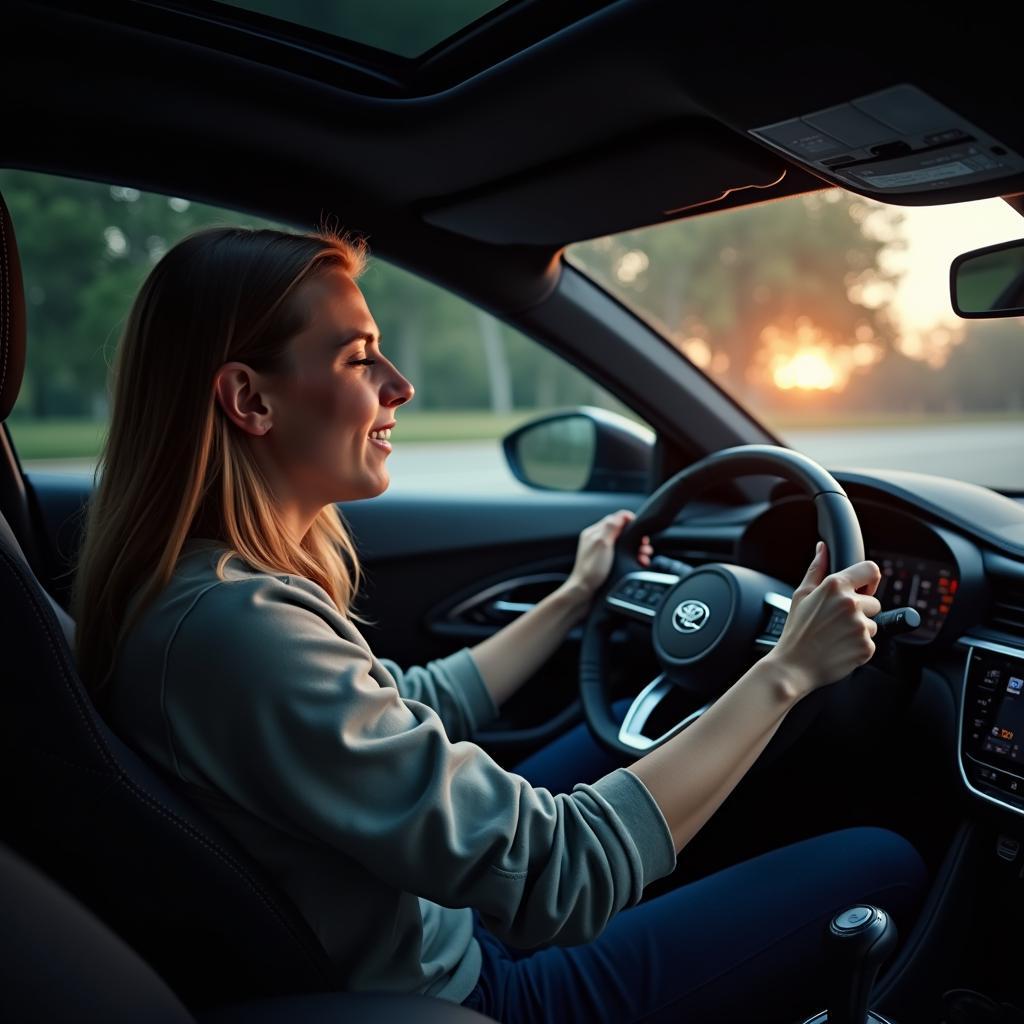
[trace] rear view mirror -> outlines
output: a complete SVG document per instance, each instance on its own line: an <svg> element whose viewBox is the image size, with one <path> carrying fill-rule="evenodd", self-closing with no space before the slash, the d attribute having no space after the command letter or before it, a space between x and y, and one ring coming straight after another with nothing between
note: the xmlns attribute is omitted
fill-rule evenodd
<svg viewBox="0 0 1024 1024"><path fill-rule="evenodd" d="M952 263L950 274L951 299L954 311L963 318L988 318L1024 316L1024 240L1016 240L972 251L958 256Z"/></svg>

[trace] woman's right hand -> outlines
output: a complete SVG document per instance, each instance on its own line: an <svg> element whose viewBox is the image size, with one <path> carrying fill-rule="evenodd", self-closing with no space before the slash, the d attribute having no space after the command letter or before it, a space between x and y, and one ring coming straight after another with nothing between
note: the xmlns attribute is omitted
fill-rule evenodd
<svg viewBox="0 0 1024 1024"><path fill-rule="evenodd" d="M873 596L881 579L879 567L872 561L861 561L831 575L827 574L828 554L826 544L819 542L815 555L802 582L793 595L791 609L781 638L769 657L785 666L787 673L802 694L837 681L868 661L875 653L874 636L878 629L872 618L881 611L880 602Z"/></svg>

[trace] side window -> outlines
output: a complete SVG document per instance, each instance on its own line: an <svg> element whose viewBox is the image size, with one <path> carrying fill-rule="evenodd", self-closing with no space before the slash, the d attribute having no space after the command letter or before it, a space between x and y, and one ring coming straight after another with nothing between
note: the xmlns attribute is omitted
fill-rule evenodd
<svg viewBox="0 0 1024 1024"><path fill-rule="evenodd" d="M19 397L8 422L14 444L25 469L91 474L107 429L109 416L108 373L131 302L150 269L175 242L203 226L232 223L261 226L268 222L172 197L142 193L137 190L20 171L0 170L0 189L10 210L22 263L28 323L27 366Z"/></svg>
<svg viewBox="0 0 1024 1024"><path fill-rule="evenodd" d="M0 189L10 207L22 258L28 313L29 345L25 381L8 425L25 469L91 474L109 421L107 376L129 306L147 273L169 247L193 230L216 223L274 227L269 222L173 197L19 171L0 171ZM523 492L505 464L499 441L509 430L543 412L587 403L630 415L615 399L580 372L532 340L443 289L375 258L359 282L382 333L382 347L417 388L413 402L399 413L390 463L393 490L455 494Z"/></svg>
<svg viewBox="0 0 1024 1024"><path fill-rule="evenodd" d="M516 427L550 410L586 405L601 407L634 417L622 404L580 371L533 340L444 289L378 259L372 263L359 283L381 332L382 348L417 389L413 401L397 414L398 425L391 439L395 446L389 462L393 490L466 494L522 493L530 490L512 477L501 447L501 438Z"/></svg>

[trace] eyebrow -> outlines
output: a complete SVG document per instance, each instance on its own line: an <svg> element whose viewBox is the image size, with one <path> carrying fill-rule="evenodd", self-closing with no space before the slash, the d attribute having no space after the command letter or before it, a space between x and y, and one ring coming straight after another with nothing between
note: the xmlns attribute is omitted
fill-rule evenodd
<svg viewBox="0 0 1024 1024"><path fill-rule="evenodd" d="M380 342L380 335L375 335L368 332L358 331L343 336L336 340L335 346L338 350L358 341L368 342L366 343Z"/></svg>

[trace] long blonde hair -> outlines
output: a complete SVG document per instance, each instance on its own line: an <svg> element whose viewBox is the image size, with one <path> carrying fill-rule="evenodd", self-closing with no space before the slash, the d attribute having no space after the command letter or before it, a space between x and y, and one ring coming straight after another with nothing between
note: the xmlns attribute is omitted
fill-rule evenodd
<svg viewBox="0 0 1024 1024"><path fill-rule="evenodd" d="M241 361L260 373L284 370L288 343L305 325L297 304L290 300L300 283L338 266L355 279L366 265L363 243L329 233L302 235L270 230L215 228L196 233L174 246L151 271L131 309L113 368L111 425L98 465L99 479L89 509L72 598L79 670L88 688L97 696L108 681L120 640L171 578L185 542L192 536L219 539L228 550L217 563L218 577L233 554L261 571L301 575L321 585L343 613L348 613L359 584L359 566L354 546L334 505L323 508L300 544L290 538L278 516L271 490L254 457L248 438L223 412L214 396L213 381L217 369L228 361Z"/></svg>

